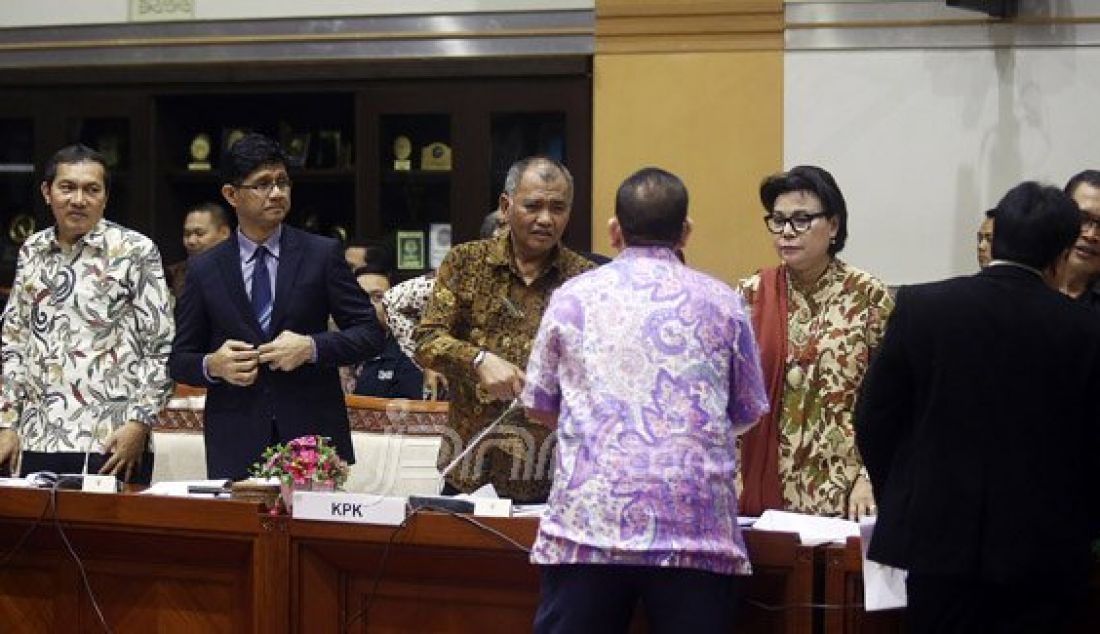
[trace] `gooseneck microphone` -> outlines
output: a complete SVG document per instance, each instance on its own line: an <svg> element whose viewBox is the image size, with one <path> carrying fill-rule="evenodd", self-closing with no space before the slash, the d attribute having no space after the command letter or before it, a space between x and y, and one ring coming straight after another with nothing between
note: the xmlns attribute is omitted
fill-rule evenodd
<svg viewBox="0 0 1100 634"><path fill-rule="evenodd" d="M471 452L473 448L477 446L483 438L493 431L509 414L520 407L520 401L516 397L503 412L484 429L470 441L465 449L442 470L438 476L439 482L439 489L442 490L443 482L446 476Z"/></svg>

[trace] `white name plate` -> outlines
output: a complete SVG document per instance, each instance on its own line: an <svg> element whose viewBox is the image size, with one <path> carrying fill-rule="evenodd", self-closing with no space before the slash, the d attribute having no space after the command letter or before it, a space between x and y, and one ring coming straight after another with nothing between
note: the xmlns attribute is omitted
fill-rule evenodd
<svg viewBox="0 0 1100 634"><path fill-rule="evenodd" d="M297 491L293 493L292 516L297 519L396 526L405 520L407 498L399 497L339 492L323 492Z"/></svg>

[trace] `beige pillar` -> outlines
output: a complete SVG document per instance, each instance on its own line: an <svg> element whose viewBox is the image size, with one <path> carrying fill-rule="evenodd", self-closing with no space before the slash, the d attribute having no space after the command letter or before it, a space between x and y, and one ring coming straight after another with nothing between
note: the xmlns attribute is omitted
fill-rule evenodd
<svg viewBox="0 0 1100 634"><path fill-rule="evenodd" d="M696 225L686 254L689 264L729 282L777 260L764 227L756 189L762 177L782 168L783 9L781 0L662 0L596 0L596 48L593 89L593 246L596 251L610 253L605 222L614 214L614 194L622 179L639 168L654 164L683 178L691 195L689 213Z"/></svg>

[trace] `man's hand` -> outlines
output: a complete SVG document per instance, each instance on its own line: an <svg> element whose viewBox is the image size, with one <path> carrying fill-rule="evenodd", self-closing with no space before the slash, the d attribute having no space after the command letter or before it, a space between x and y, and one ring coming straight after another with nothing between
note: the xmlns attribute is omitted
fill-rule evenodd
<svg viewBox="0 0 1100 634"><path fill-rule="evenodd" d="M292 371L310 360L313 350L312 341L310 337L284 330L273 340L258 347L260 363L268 364L271 369L275 370Z"/></svg>
<svg viewBox="0 0 1100 634"><path fill-rule="evenodd" d="M101 474L114 475L124 482L128 482L134 470L140 464L150 428L142 423L135 421L129 421L109 435L103 444L105 452L112 455L98 472Z"/></svg>
<svg viewBox="0 0 1100 634"><path fill-rule="evenodd" d="M490 352L486 352L483 360L476 370L479 383L489 394L491 399L509 401L520 395L525 383L525 374L520 368Z"/></svg>
<svg viewBox="0 0 1100 634"><path fill-rule="evenodd" d="M17 432L11 428L0 431L0 467L6 465L9 467L11 475L17 474L18 460L20 453L20 438Z"/></svg>
<svg viewBox="0 0 1100 634"><path fill-rule="evenodd" d="M253 384L258 374L258 361L259 353L251 344L237 340L228 339L224 342L221 347L208 357L207 370L211 377L221 379L233 385L244 387Z"/></svg>
<svg viewBox="0 0 1100 634"><path fill-rule="evenodd" d="M860 517L876 515L877 511L870 483L862 475L857 477L849 497L848 508L848 519L854 521L858 521Z"/></svg>
<svg viewBox="0 0 1100 634"><path fill-rule="evenodd" d="M425 392L431 395L431 400L440 400L441 396L448 387L446 377L441 373L425 368L423 371L423 384Z"/></svg>

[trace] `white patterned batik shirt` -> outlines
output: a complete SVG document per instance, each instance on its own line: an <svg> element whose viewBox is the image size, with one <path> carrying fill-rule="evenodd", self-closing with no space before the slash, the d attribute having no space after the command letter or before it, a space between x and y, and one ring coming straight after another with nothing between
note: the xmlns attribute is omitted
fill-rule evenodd
<svg viewBox="0 0 1100 634"><path fill-rule="evenodd" d="M0 394L0 428L14 428L20 433L23 450L42 452L103 452L103 439L129 420L151 424L167 400L171 385L165 368L175 328L160 255L154 243L145 236L102 219L70 249L58 243L53 226L30 237L20 249L15 281L3 315L3 382Z"/></svg>

